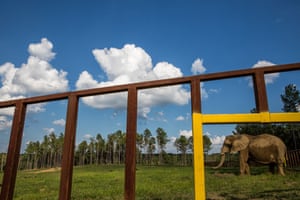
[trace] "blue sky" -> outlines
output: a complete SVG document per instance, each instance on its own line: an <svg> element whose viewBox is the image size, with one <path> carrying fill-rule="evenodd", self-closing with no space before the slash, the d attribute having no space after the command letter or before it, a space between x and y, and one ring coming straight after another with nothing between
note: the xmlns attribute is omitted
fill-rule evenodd
<svg viewBox="0 0 300 200"><path fill-rule="evenodd" d="M300 61L300 25L300 1L138 1L12 1L0 1L0 100L49 94L59 92L148 80L209 73L279 64L295 63ZM189 91L188 85L156 91L140 91L139 96L139 114L138 129L141 133L145 128L149 128L154 136L156 128L161 127L165 129L171 140L182 134L191 134L191 117ZM119 94L117 98L108 96L82 100L80 104L77 134L77 142L100 133L104 135L120 129L125 131L126 120L125 115L126 95ZM213 82L207 82L202 85L203 113L214 113L249 112L254 106L254 99L251 85L247 77ZM38 141L51 130L58 134L64 130L66 100L42 105L32 105L28 112L24 131L23 148L29 140ZM271 111L280 112L282 107L280 95L287 84L294 83L299 88L299 71L291 73L273 74L269 76L267 85L269 101ZM12 112L8 110L0 110L0 151L6 151L10 129ZM217 148L223 137L231 133L235 125L226 125L222 126L205 126L204 132L210 136ZM174 152L174 147L169 143L168 149Z"/></svg>

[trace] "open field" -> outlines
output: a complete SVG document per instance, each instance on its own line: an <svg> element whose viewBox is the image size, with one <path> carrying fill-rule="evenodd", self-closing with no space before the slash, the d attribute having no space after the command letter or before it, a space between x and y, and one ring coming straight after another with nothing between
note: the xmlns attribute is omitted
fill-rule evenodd
<svg viewBox="0 0 300 200"><path fill-rule="evenodd" d="M285 177L269 174L266 168L258 167L260 168L252 168L252 176L237 176L238 169L234 168L225 168L218 170L206 169L206 183L207 199L244 199L300 199L300 171L288 171ZM193 171L192 167L167 166L138 166L136 174L136 200L189 200L193 199ZM84 167L75 167L74 172L72 194L72 199L80 200L99 199L116 200L123 199L124 187L124 166L86 166ZM14 199L20 200L51 199L58 199L59 187L60 169L47 170L42 170L20 171L17 176L17 180ZM0 179L4 175L0 172Z"/></svg>

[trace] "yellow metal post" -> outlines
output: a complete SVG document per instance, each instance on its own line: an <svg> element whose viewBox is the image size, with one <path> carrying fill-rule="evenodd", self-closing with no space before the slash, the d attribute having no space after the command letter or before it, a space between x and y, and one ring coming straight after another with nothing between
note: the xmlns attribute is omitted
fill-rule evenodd
<svg viewBox="0 0 300 200"><path fill-rule="evenodd" d="M206 193L205 191L205 187L204 158L203 144L202 127L202 123L201 114L197 113L193 113L192 120L193 131L194 155L194 186L195 200L205 200Z"/></svg>

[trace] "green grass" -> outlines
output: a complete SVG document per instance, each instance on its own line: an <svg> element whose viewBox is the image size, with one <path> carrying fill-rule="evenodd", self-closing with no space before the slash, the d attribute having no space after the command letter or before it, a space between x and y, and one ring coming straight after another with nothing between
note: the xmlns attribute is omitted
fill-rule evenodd
<svg viewBox="0 0 300 200"><path fill-rule="evenodd" d="M292 171L288 171L285 177L269 174L265 168L252 168L252 176L237 176L238 169L230 168L223 168L219 170L214 170L206 168L206 195L207 199L237 199L241 200L246 199L300 199L300 172ZM138 166L136 173L136 200L192 200L194 195L193 176L193 171L192 167L164 166ZM123 199L124 189L124 166L88 166L84 167L75 167L74 172L72 190L72 200L88 200L92 199L111 200L116 200ZM34 170L30 171L18 171L14 200L58 199L60 172L56 171L47 172L42 170ZM0 172L0 181L4 175Z"/></svg>
<svg viewBox="0 0 300 200"><path fill-rule="evenodd" d="M264 167L251 168L252 172L252 176L239 176L235 174L239 171L237 169L227 168L215 171L211 170L206 170L206 183L207 199L237 199L241 200L252 199L271 199L269 200L278 199L300 199L300 173L295 171L287 171L284 177L276 174L274 175L268 172L268 169Z"/></svg>

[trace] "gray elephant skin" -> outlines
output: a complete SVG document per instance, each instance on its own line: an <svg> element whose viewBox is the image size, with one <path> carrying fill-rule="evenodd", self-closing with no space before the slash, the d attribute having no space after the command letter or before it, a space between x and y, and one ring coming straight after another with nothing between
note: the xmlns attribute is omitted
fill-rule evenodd
<svg viewBox="0 0 300 200"><path fill-rule="evenodd" d="M274 167L277 166L279 175L285 175L284 171L284 167L286 163L286 156L287 150L286 146L283 141L279 138L273 135L267 134L263 134L255 136L244 134L240 134L238 135L234 135L226 136L223 145L221 149L221 160L218 166L214 167L214 169L218 169L224 164L225 158L225 153L231 153L231 154L239 152L240 170L240 174L243 175L245 174L250 175L249 161L252 161L263 164L268 164L270 167L270 171L274 174Z"/></svg>

